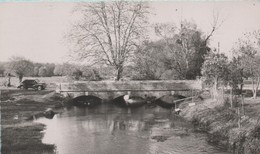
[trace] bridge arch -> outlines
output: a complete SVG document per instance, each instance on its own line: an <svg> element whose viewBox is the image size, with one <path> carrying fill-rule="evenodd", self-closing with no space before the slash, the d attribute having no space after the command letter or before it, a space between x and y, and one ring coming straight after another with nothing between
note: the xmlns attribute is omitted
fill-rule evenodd
<svg viewBox="0 0 260 154"><path fill-rule="evenodd" d="M82 96L78 96L72 99L72 101L73 105L78 106L86 106L91 107L99 105L102 103L102 99L101 99L98 97L90 95L80 95Z"/></svg>
<svg viewBox="0 0 260 154"><path fill-rule="evenodd" d="M58 84L56 91L62 93L70 95L74 98L84 95L85 96L94 96L104 101L110 101L117 98L127 94L134 97L145 98L143 99L155 98L157 99L163 96L168 95L173 95L176 91L179 93L188 92L196 90L202 90L202 82L194 80L187 81L187 80L183 81L169 80L162 80L160 81L92 81L84 82L64 83ZM185 96L192 96L185 94L179 94Z"/></svg>

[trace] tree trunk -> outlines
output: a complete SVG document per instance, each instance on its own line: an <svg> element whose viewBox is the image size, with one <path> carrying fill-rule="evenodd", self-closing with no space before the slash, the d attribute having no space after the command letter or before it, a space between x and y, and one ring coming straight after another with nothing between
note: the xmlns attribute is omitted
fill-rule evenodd
<svg viewBox="0 0 260 154"><path fill-rule="evenodd" d="M253 90L253 97L255 100L256 96L256 92L257 91Z"/></svg>
<svg viewBox="0 0 260 154"><path fill-rule="evenodd" d="M19 82L22 82L23 75L19 75Z"/></svg>
<svg viewBox="0 0 260 154"><path fill-rule="evenodd" d="M9 72L7 75L7 82L6 86L9 87L11 86L11 74Z"/></svg>
<svg viewBox="0 0 260 154"><path fill-rule="evenodd" d="M217 99L218 89L218 78L217 76L214 80L214 86L213 93L215 94L213 94L215 101Z"/></svg>
<svg viewBox="0 0 260 154"><path fill-rule="evenodd" d="M119 81L121 79L123 74L122 75L123 71L123 66L118 66L117 69L117 73L116 80Z"/></svg>
<svg viewBox="0 0 260 154"><path fill-rule="evenodd" d="M241 83L240 86L240 94L244 93L243 92L243 85L245 84Z"/></svg>
<svg viewBox="0 0 260 154"><path fill-rule="evenodd" d="M231 85L230 92L230 103L232 109L233 107L233 87Z"/></svg>
<svg viewBox="0 0 260 154"><path fill-rule="evenodd" d="M8 76L8 80L7 85L9 88L11 85L11 76Z"/></svg>
<svg viewBox="0 0 260 154"><path fill-rule="evenodd" d="M258 76L255 84L254 79L253 77L252 80L252 86L253 98L255 99L257 97L257 93L259 86L260 79Z"/></svg>

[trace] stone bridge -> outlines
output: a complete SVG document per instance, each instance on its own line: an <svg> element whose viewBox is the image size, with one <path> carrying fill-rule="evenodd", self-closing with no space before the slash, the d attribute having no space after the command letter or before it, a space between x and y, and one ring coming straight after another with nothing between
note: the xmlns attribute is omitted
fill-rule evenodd
<svg viewBox="0 0 260 154"><path fill-rule="evenodd" d="M202 90L202 82L199 80L160 80L158 81L89 81L85 82L63 83L57 84L56 91L65 95L68 95L74 98L80 96L85 95L89 95L97 97L103 100L111 100L123 95L137 96L142 98L153 97L159 98L165 95L170 95L176 93L186 96L191 96L192 93Z"/></svg>

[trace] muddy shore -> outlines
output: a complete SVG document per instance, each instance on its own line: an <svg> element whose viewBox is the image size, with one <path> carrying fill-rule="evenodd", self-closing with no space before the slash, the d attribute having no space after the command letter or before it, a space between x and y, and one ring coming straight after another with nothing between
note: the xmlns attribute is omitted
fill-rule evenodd
<svg viewBox="0 0 260 154"><path fill-rule="evenodd" d="M0 94L1 104L1 142L2 146L1 149L1 153L6 154L22 154L20 153L28 154L45 153L50 154L55 153L55 145L43 144L42 141L43 134L42 131L46 128L43 124L32 122L32 115L41 115L46 109L51 108L57 108L62 107L62 98L58 95L52 91L48 91L22 90L12 89L10 90L1 90L1 96Z"/></svg>

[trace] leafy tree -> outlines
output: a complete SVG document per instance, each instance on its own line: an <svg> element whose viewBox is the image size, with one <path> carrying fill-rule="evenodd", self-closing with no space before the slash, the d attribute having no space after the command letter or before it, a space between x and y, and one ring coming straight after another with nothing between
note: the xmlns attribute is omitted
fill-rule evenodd
<svg viewBox="0 0 260 154"><path fill-rule="evenodd" d="M38 76L39 74L39 67L37 66L35 66L33 72L33 76Z"/></svg>
<svg viewBox="0 0 260 154"><path fill-rule="evenodd" d="M164 60L166 68L167 67L174 70L178 75L180 79L194 79L198 76L201 76L201 67L204 61L204 57L211 49L207 46L210 38L214 31L207 36L203 36L203 33L197 28L196 24L185 21L181 23L181 26L179 30L174 24L157 24L155 27L155 31L157 35L161 37L164 42L164 50L168 50L169 54Z"/></svg>
<svg viewBox="0 0 260 154"><path fill-rule="evenodd" d="M89 66L83 66L81 69L82 73L82 76L86 79L84 80L93 81L99 81L103 79L101 77L99 71L96 70L98 69L87 67Z"/></svg>
<svg viewBox="0 0 260 154"><path fill-rule="evenodd" d="M3 76L5 71L4 63L0 63L0 76Z"/></svg>
<svg viewBox="0 0 260 154"><path fill-rule="evenodd" d="M245 76L243 72L243 68L241 66L241 58L239 57L233 57L232 61L230 62L228 66L229 72L230 72L228 81L230 86L231 86L232 90L238 90L239 88L239 93L241 94L243 89L243 85L244 79Z"/></svg>
<svg viewBox="0 0 260 154"><path fill-rule="evenodd" d="M235 52L237 54L241 61L241 67L243 71L243 75L251 80L252 86L253 98L256 98L257 96L257 92L259 87L260 81L260 55L259 57L260 51L260 30L256 31L252 32L254 33L247 33L244 35L245 37L244 39L240 39L238 42L238 46L232 51Z"/></svg>
<svg viewBox="0 0 260 154"><path fill-rule="evenodd" d="M81 76L82 78L82 74L83 74L81 70L80 69L76 69L72 72L72 76L75 80L79 80L80 78Z"/></svg>
<svg viewBox="0 0 260 154"><path fill-rule="evenodd" d="M55 65L54 72L53 70L54 75L59 76L65 75L63 69L63 65L59 64L60 65Z"/></svg>
<svg viewBox="0 0 260 154"><path fill-rule="evenodd" d="M213 83L214 91L215 91L214 98L216 98L217 92L220 85L227 85L228 81L229 74L228 65L228 61L227 57L223 54L220 54L211 52L206 56L205 61L202 66L202 75L204 78L206 83L210 84L211 86Z"/></svg>
<svg viewBox="0 0 260 154"><path fill-rule="evenodd" d="M146 14L148 14L148 8L146 3L142 2L118 1L113 1L109 2L87 3L81 3L76 10L80 12L83 17L83 21L75 25L73 31L69 37L74 44L74 49L76 54L82 59L86 59L93 64L105 64L109 66L113 66L116 71L116 79L118 80L122 77L122 73L125 65L133 55L133 53L136 49L142 36L144 36L144 32L147 21Z"/></svg>
<svg viewBox="0 0 260 154"><path fill-rule="evenodd" d="M43 66L39 68L39 72L38 75L42 77L44 77L48 76L48 74L47 70L45 66Z"/></svg>
<svg viewBox="0 0 260 154"><path fill-rule="evenodd" d="M98 72L99 76L103 79L107 79L109 80L114 79L115 75L114 74L116 73L110 70L113 70L113 67L111 66L100 66L94 69L99 71ZM124 69L124 72L126 72L128 71ZM129 74L125 74L123 75L127 75ZM84 75L84 72L83 73Z"/></svg>
<svg viewBox="0 0 260 154"><path fill-rule="evenodd" d="M51 63L48 63L44 64L44 65L46 69L46 76L53 76L54 74L55 64Z"/></svg>
<svg viewBox="0 0 260 154"><path fill-rule="evenodd" d="M32 75L33 73L34 68L34 64L30 61L25 59L26 58L20 57L12 57L10 60L10 61L7 66L7 72L13 73L14 74L18 77L20 82L21 82L23 77L26 76Z"/></svg>
<svg viewBox="0 0 260 154"><path fill-rule="evenodd" d="M34 63L34 71L33 76L37 76L35 77L39 76L39 68L43 66L43 64L39 63Z"/></svg>
<svg viewBox="0 0 260 154"><path fill-rule="evenodd" d="M80 67L69 63L63 63L62 70L64 75L69 76L71 76L72 77L74 73L74 72Z"/></svg>
<svg viewBox="0 0 260 154"><path fill-rule="evenodd" d="M80 66L78 66L73 64L67 63L62 63L64 64L55 65L54 72L53 70L54 75L62 76L67 75L65 76L76 77L77 81L82 74L82 71L80 70ZM48 71L47 72L48 74Z"/></svg>
<svg viewBox="0 0 260 154"><path fill-rule="evenodd" d="M158 41L156 42L144 42L144 43L140 49L135 53L134 67L132 73L134 70L135 74L131 77L135 80L159 80L164 72L166 71L166 69L163 62L165 57L166 57L164 49L164 44L162 41Z"/></svg>

